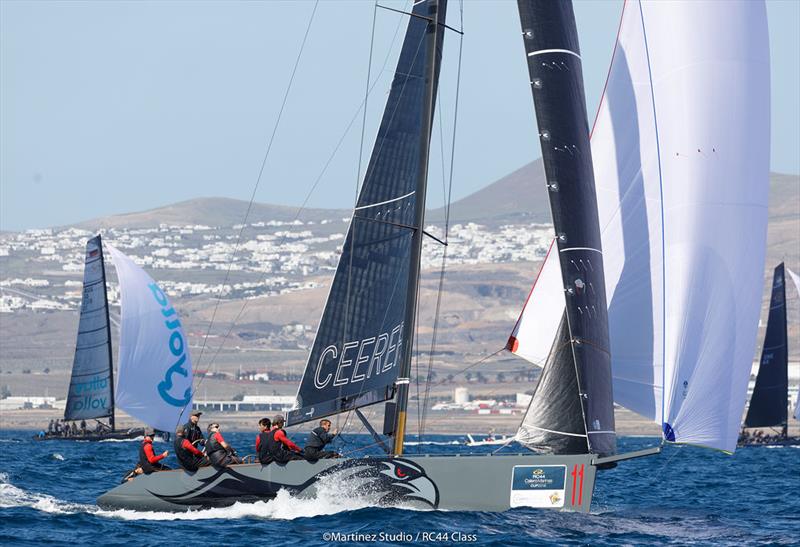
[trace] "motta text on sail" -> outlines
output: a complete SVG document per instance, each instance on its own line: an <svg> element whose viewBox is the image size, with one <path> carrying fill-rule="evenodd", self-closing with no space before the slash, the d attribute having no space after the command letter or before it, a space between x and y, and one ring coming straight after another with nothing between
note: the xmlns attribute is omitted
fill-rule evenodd
<svg viewBox="0 0 800 547"><path fill-rule="evenodd" d="M185 342L180 328L181 324L176 312L169 302L167 296L154 282L147 286L151 291L153 296L161 307L161 312L165 319L164 324L170 332L168 343L169 351L177 360L166 371L164 379L158 385L158 393L165 402L176 407L184 407L191 402L191 388L187 389L180 399L169 394L173 387L172 375L177 374L187 378L188 372L185 366L186 361Z"/></svg>

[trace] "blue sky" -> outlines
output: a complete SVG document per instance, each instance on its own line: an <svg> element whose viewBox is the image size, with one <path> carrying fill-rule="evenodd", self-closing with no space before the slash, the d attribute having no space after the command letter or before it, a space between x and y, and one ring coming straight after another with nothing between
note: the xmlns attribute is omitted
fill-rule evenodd
<svg viewBox="0 0 800 547"><path fill-rule="evenodd" d="M1 0L0 5L0 230L60 225L105 215L146 209L200 196L223 196L249 200L314 2L93 2ZM374 9L370 1L320 2L307 43L256 197L257 201L293 205L302 203L343 134L344 141L308 202L311 207L351 207L355 197L362 118L344 134L364 98ZM453 197L463 197L540 156L515 2L467 0L464 5L464 44ZM800 173L800 1L768 1L772 61L772 170ZM622 4L621 0L575 1L589 111L596 110L610 59ZM371 76L377 83L369 97L364 141L365 157L369 154L405 25L404 17L384 10L377 10ZM429 205L442 204L442 163L447 165L452 135L458 36L451 32L445 39L446 54L440 91L441 127L435 127ZM459 27L459 3L450 0L449 24ZM409 3L384 0L384 4L403 9Z"/></svg>

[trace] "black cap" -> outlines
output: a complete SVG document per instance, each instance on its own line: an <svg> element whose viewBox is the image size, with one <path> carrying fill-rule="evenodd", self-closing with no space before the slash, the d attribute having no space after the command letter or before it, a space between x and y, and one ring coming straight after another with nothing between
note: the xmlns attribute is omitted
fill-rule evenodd
<svg viewBox="0 0 800 547"><path fill-rule="evenodd" d="M193 416L200 416L202 413L202 411L197 410L193 410L190 415Z"/></svg>

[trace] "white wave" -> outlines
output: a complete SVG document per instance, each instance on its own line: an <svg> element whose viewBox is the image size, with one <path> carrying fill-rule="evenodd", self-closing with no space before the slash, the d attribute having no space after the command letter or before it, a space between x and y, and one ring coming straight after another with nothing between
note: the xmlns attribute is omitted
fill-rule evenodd
<svg viewBox="0 0 800 547"><path fill-rule="evenodd" d="M9 481L8 475L4 473L0 473L0 508L29 507L43 512L55 514L71 514L81 512L91 512L97 509L95 507L76 503L65 502L49 495L26 491L13 485Z"/></svg>
<svg viewBox="0 0 800 547"><path fill-rule="evenodd" d="M150 512L127 510L97 511L97 515L125 520L188 520L253 518L275 520L291 520L326 515L378 506L378 494L372 495L356 492L352 482L335 476L322 477L317 484L316 495L312 498L292 496L287 490L280 490L273 500L251 503L236 503L229 507L205 509L180 513L164 512Z"/></svg>
<svg viewBox="0 0 800 547"><path fill-rule="evenodd" d="M141 442L144 437L139 435L138 437L126 439L105 439L98 441L94 441L101 443L118 443L137 442ZM85 441L88 442L90 441Z"/></svg>
<svg viewBox="0 0 800 547"><path fill-rule="evenodd" d="M64 458L65 459L63 455L59 453L52 453L50 456L51 460L64 461Z"/></svg>

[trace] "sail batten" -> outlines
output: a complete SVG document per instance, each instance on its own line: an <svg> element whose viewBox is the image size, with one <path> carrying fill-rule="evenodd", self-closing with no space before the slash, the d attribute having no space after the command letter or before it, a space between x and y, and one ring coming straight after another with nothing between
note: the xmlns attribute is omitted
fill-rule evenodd
<svg viewBox="0 0 800 547"><path fill-rule="evenodd" d="M409 294L417 291L415 271L422 227L418 212L424 209L424 180L430 131L429 85L435 95L441 58L441 40L436 41L429 30L438 24L429 24L429 17L443 25L446 12L446 1L428 0L414 4L383 116L325 307L298 391L296 408L288 414L288 423L292 425L387 400L395 395L397 378L403 362L410 354L413 326L409 321Z"/></svg>
<svg viewBox="0 0 800 547"><path fill-rule="evenodd" d="M113 371L110 324L109 323L105 273L101 236L97 235L87 241L85 255L83 293L72 371L64 417L67 421L112 417L114 412Z"/></svg>

